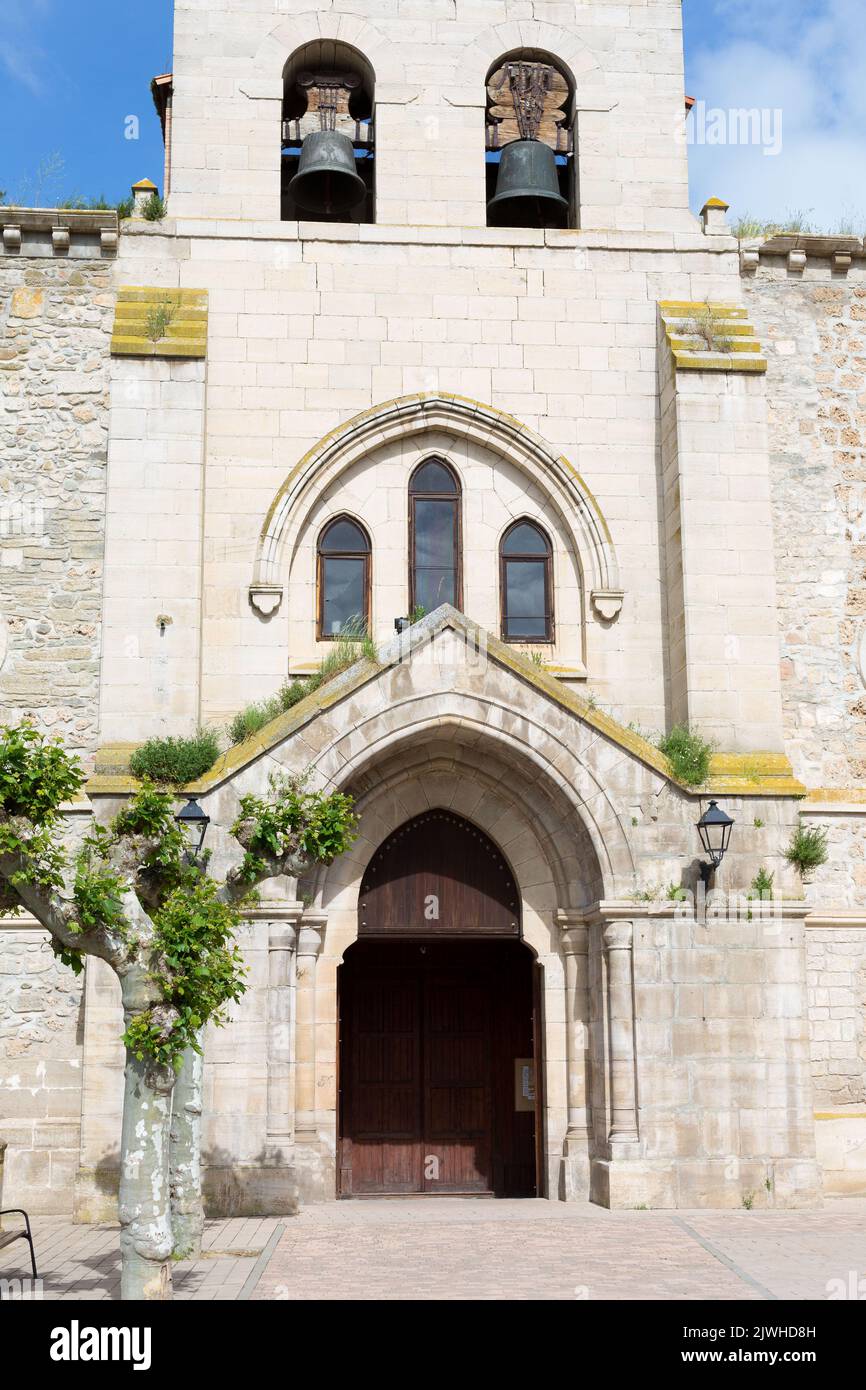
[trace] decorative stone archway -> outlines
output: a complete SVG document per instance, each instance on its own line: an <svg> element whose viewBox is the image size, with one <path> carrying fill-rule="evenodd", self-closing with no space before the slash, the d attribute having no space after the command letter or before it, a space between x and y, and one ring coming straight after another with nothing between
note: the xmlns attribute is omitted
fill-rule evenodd
<svg viewBox="0 0 866 1390"><path fill-rule="evenodd" d="M597 502L570 461L516 419L477 401L452 395L419 393L367 410L327 435L294 466L273 501L260 533L250 591L251 604L265 617L275 611L282 597L286 564L315 497L321 494L343 471L391 441L409 442L435 432L471 441L516 466L538 482L564 519L595 611L607 622L618 614L623 600L618 560L611 533Z"/></svg>
<svg viewBox="0 0 866 1390"><path fill-rule="evenodd" d="M392 833L426 811L441 809L459 814L491 840L511 868L520 896L522 938L538 962L541 981L543 1022L539 1060L544 1105L542 1131L542 1178L544 1195L588 1201L592 1143L588 1081L592 1071L588 960L589 933L580 912L561 907L571 898L594 895L601 876L592 845L573 812L564 824L556 818L561 799L555 788L514 776L520 757L493 736L474 749L465 725L445 725L433 730L416 730L342 783L356 796L361 820L359 838L346 856L314 877L315 913L328 924L316 969L316 1033L320 1045L330 1036L337 1037L336 1001L338 972L348 950L358 939L358 900L371 858ZM318 1115L318 1130L328 1154L337 1141L337 1091ZM330 1051L321 1061L318 1090L320 1102L328 1094L331 1060ZM563 829L581 844L583 872L576 870L577 855L564 854ZM328 1172L322 1179L326 1192L334 1181Z"/></svg>

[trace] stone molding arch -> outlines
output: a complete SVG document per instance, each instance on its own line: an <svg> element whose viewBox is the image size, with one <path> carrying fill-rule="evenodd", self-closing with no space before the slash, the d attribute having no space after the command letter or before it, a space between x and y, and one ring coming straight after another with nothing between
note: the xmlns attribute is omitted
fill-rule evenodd
<svg viewBox="0 0 866 1390"><path fill-rule="evenodd" d="M404 822L427 809L438 808L456 813L482 830L497 845L526 901L541 915L533 900L537 883L527 885L525 865L533 860L544 862L555 890L556 902L548 910L572 907L570 869L562 846L555 843L555 835L563 830L549 804L545 815L539 804L540 798L523 795L490 770L490 759L470 754L457 761L452 754L431 752L429 744L418 745L416 757L404 747L384 767L377 766L372 780L363 775L351 785L362 826L358 840L335 865L317 867L313 884L317 908L328 910L328 892L342 894L348 884L360 883L376 847Z"/></svg>
<svg viewBox="0 0 866 1390"><path fill-rule="evenodd" d="M265 79L273 78L279 88L286 63L297 50L312 42L328 40L354 48L369 62L375 75L377 100L387 100L393 90L402 87L405 81L404 67L397 54L395 45L389 42L383 33L361 16L322 10L308 10L283 18L269 33L257 51L255 62L257 77Z"/></svg>
<svg viewBox="0 0 866 1390"><path fill-rule="evenodd" d="M327 434L296 464L273 500L260 534L250 592L251 603L262 614L269 617L283 596L283 559L314 491L322 492L344 470L384 444L436 430L471 441L530 473L555 500L571 530L585 583L597 612L607 620L617 616L622 600L619 565L611 533L597 502L572 463L514 417L471 399L444 393L418 393L369 409Z"/></svg>
<svg viewBox="0 0 866 1390"><path fill-rule="evenodd" d="M461 746L461 764L466 762L465 744L476 744L488 768L499 765L501 778L518 770L528 783L538 782L539 792L553 807L565 838L572 838L577 858L592 853L601 880L599 897L615 897L634 888L635 862L623 822L599 771L574 748L523 710L519 715L485 695L442 691L434 694L414 693L395 705L364 715L358 707L352 727L318 749L309 765L318 781L335 790L347 790L368 770L395 756L405 759L406 749L442 736ZM590 739L586 752L602 748L598 740ZM564 876L563 883L579 877L573 870ZM564 902L561 906L581 906Z"/></svg>

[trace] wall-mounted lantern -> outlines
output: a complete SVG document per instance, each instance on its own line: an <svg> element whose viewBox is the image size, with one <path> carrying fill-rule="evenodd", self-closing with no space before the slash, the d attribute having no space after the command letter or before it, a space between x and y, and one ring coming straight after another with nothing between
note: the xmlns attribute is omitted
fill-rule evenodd
<svg viewBox="0 0 866 1390"><path fill-rule="evenodd" d="M734 820L719 808L716 800L711 800L697 825L703 848L708 855L710 862L702 862L700 868L702 880L706 886L720 865L728 848Z"/></svg>
<svg viewBox="0 0 866 1390"><path fill-rule="evenodd" d="M194 797L190 797L187 803L175 818L177 824L188 840L190 857L194 860L201 853L208 827L210 823L210 818L203 810Z"/></svg>

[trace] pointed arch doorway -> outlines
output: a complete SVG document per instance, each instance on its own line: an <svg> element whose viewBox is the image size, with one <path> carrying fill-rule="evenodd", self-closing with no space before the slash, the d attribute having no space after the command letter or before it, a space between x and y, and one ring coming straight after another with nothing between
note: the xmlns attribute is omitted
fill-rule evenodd
<svg viewBox="0 0 866 1390"><path fill-rule="evenodd" d="M514 878L498 847L474 825L451 812L436 809L413 819L391 835L373 855L361 884L357 942L347 951L339 973L340 1061L339 1196L350 1197L417 1195L540 1196L541 1099L539 1094L540 996L535 959L520 936L520 899Z"/></svg>

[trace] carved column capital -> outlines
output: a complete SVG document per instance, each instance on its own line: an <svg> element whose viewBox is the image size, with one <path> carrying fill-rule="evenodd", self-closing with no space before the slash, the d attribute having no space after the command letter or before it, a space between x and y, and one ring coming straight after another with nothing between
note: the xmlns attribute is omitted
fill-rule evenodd
<svg viewBox="0 0 866 1390"><path fill-rule="evenodd" d="M589 949L589 925L582 913L565 910L558 910L555 916L556 923L560 930L562 947L563 951L566 955L588 955Z"/></svg>
<svg viewBox="0 0 866 1390"><path fill-rule="evenodd" d="M603 948L606 953L619 950L631 950L633 945L633 921L619 921L608 922L602 933L602 940Z"/></svg>
<svg viewBox="0 0 866 1390"><path fill-rule="evenodd" d="M315 914L305 913L301 919L298 935L298 956L317 958L321 952L324 941L324 936L327 923L327 914Z"/></svg>

